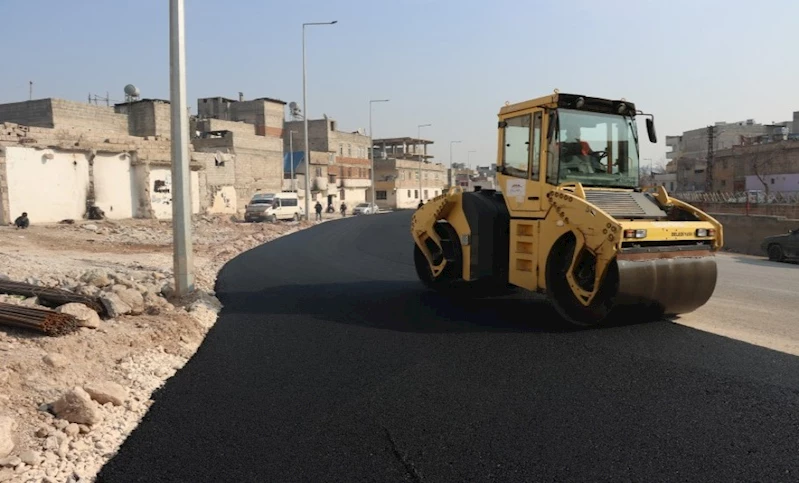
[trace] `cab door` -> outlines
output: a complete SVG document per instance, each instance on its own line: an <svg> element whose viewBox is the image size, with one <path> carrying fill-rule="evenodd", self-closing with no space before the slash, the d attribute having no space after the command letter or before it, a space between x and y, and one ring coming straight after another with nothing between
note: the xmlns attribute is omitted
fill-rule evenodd
<svg viewBox="0 0 799 483"><path fill-rule="evenodd" d="M541 166L543 109L534 109L506 118L500 123L501 130L501 167L497 177L512 216L525 216L542 210Z"/></svg>

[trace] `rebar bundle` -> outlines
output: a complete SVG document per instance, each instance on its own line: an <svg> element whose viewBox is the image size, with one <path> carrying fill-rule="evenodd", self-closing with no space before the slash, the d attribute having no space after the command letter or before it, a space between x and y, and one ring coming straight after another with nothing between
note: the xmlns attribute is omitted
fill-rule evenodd
<svg viewBox="0 0 799 483"><path fill-rule="evenodd" d="M74 293L59 289L47 287L43 287L20 282L8 281L0 281L0 293L29 297L37 297L43 304L48 305L59 306L68 303L81 303L92 309L100 314L104 314L104 307L98 298Z"/></svg>
<svg viewBox="0 0 799 483"><path fill-rule="evenodd" d="M36 308L3 303L0 303L0 324L26 329L33 330L52 336L65 335L77 331L79 327L78 321L74 316L53 311L54 310Z"/></svg>

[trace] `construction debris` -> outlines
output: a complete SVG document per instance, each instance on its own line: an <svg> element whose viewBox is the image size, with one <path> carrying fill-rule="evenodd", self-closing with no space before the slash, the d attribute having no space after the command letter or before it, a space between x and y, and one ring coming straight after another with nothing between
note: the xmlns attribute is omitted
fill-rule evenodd
<svg viewBox="0 0 799 483"><path fill-rule="evenodd" d="M57 336L69 334L76 331L80 328L78 321L74 316L57 312L47 309L41 309L10 304L0 303L0 324L26 329L37 331L52 336Z"/></svg>
<svg viewBox="0 0 799 483"><path fill-rule="evenodd" d="M99 298L75 293L55 288L39 286L21 282L7 281L0 281L0 293L11 295L30 297L37 297L41 304L57 307L70 303L80 303L85 305L101 315L105 315L106 310Z"/></svg>

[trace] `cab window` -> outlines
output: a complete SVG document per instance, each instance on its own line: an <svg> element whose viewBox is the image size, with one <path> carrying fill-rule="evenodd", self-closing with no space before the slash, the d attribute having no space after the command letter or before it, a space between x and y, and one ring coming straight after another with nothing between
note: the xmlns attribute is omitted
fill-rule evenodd
<svg viewBox="0 0 799 483"><path fill-rule="evenodd" d="M504 127L503 142L503 163L504 173L511 176L527 178L529 170L530 156L530 145L532 116L529 114L507 119Z"/></svg>

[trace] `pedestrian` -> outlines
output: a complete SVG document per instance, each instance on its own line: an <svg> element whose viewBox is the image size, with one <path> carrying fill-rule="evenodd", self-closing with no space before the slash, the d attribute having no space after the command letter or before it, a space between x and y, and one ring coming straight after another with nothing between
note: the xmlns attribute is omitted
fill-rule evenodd
<svg viewBox="0 0 799 483"><path fill-rule="evenodd" d="M315 206L316 218L316 220L322 220L322 210L323 208L320 202L318 200Z"/></svg>
<svg viewBox="0 0 799 483"><path fill-rule="evenodd" d="M421 199L417 207L417 209L418 209L424 206L424 203Z"/></svg>
<svg viewBox="0 0 799 483"><path fill-rule="evenodd" d="M342 201L341 205L340 206L341 216L344 217L346 216L347 207L346 203Z"/></svg>
<svg viewBox="0 0 799 483"><path fill-rule="evenodd" d="M25 229L29 227L30 223L29 221L27 212L23 212L21 216L17 217L14 223L17 229Z"/></svg>

